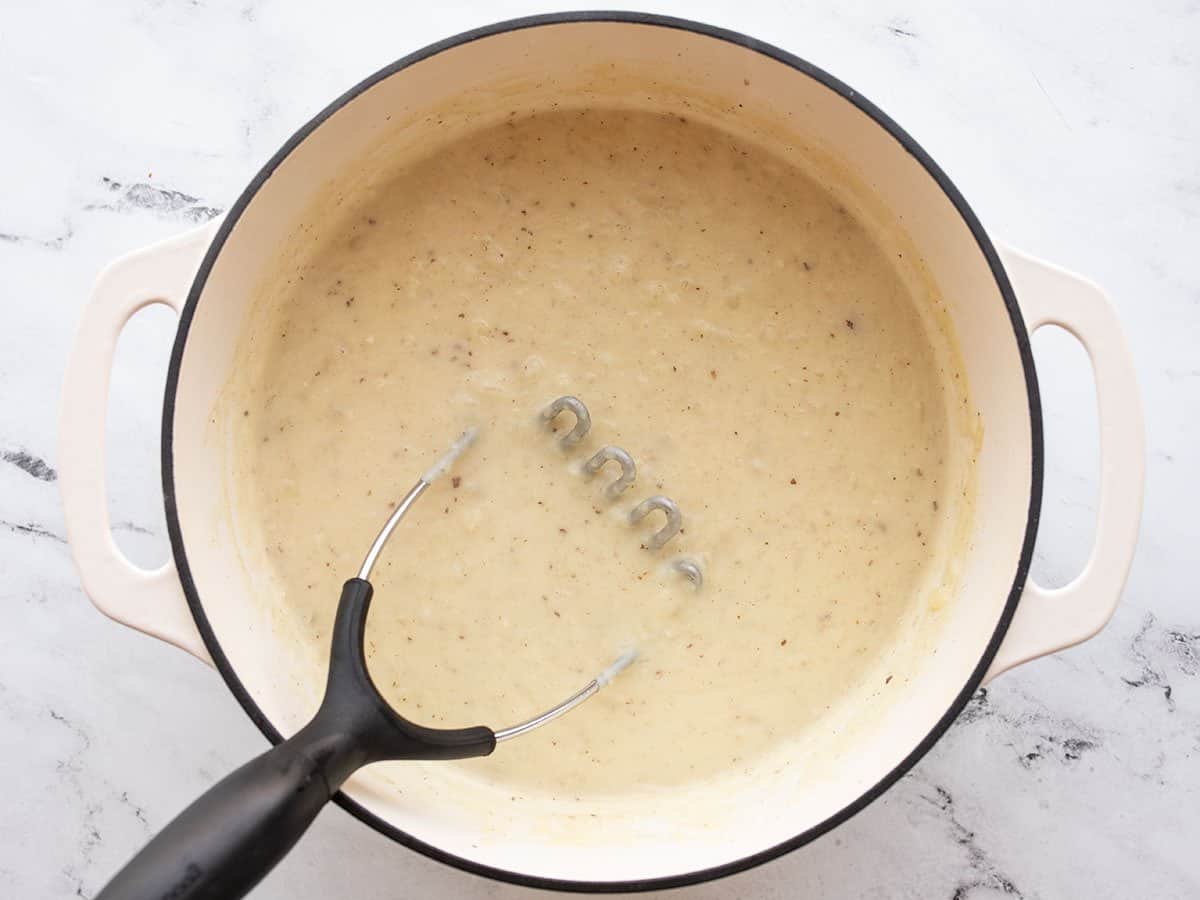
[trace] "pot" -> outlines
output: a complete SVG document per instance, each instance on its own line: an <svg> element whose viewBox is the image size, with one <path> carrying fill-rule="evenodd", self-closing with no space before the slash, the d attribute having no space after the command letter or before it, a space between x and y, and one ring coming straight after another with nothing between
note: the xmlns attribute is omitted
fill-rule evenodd
<svg viewBox="0 0 1200 900"><path fill-rule="evenodd" d="M984 432L977 460L976 523L941 640L902 686L859 711L872 727L858 728L836 757L719 786L696 785L646 800L618 798L583 824L561 807L512 804L503 787L440 781L433 763L424 786L399 794L379 766L357 773L335 799L343 808L400 843L471 872L528 885L576 890L621 891L684 885L725 875L776 857L825 833L879 796L932 747L980 685L1015 665L1085 640L1102 628L1114 611L1132 558L1140 515L1144 464L1143 427L1132 363L1113 312L1099 287L1075 275L993 242L956 188L916 141L860 94L799 58L742 35L672 18L624 13L569 13L516 20L460 35L406 57L355 86L300 129L255 177L223 220L122 258L102 272L86 309L65 377L61 424L60 476L68 535L85 590L102 613L171 643L214 665L253 721L276 744L311 716L314 699L296 692L289 649L242 569L224 487L227 471L217 399L228 379L253 288L319 188L369 156L396 120L406 120L405 140L420 141L433 110L541 109L555 101L614 102L636 95L654 108L683 102L719 123L723 116L750 115L836 161L900 218L943 297ZM1027 579L1040 510L1044 456L1037 379L1028 336L1045 324L1059 324L1083 343L1092 359L1099 401L1102 482L1095 545L1084 571L1067 586L1049 591ZM102 448L109 374L118 334L134 312L150 303L165 303L180 315L164 400L161 443L163 488L173 559L155 572L135 568L117 549L109 529Z"/></svg>

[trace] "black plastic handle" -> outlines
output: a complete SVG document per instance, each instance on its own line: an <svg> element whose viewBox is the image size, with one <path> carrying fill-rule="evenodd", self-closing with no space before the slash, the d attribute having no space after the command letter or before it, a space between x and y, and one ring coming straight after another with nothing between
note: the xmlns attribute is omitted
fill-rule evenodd
<svg viewBox="0 0 1200 900"><path fill-rule="evenodd" d="M96 900L180 898L228 898L244 896L288 852L335 792L298 736L262 754L223 779L176 818L121 870L100 893Z"/></svg>
<svg viewBox="0 0 1200 900"><path fill-rule="evenodd" d="M174 819L110 881L95 900L213 900L243 897L283 858L349 776L364 764L389 759L454 759L491 754L495 746L495 734L486 727L441 730L421 727L397 715L380 696L367 671L362 642L372 589L368 582L353 578L344 585L335 623L329 675L324 700L312 721L292 737L228 775Z"/></svg>

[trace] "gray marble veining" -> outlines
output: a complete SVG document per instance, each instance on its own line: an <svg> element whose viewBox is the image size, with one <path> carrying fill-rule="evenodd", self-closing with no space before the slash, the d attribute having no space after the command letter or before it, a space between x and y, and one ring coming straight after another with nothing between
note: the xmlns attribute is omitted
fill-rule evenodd
<svg viewBox="0 0 1200 900"><path fill-rule="evenodd" d="M1192 567L1199 530L1200 366L1200 54L1200 15L1192 4L941 4L747 3L655 3L655 8L736 28L793 50L855 86L901 122L949 172L995 236L1094 278L1110 292L1133 346L1145 397L1150 455L1142 541L1124 601L1112 624L1090 644L1006 674L976 696L947 737L885 797L820 841L758 870L689 891L692 897L988 898L1200 897L1200 604ZM0 29L0 92L6 125L0 147L0 478L0 692L0 897L91 897L117 865L191 798L265 744L212 671L178 651L104 620L85 600L70 562L55 481L57 395L66 352L92 279L108 259L218 215L289 133L351 82L425 43L484 22L539 10L512 2L415 8L350 0L337 4L130 1L77 2L8 8ZM262 898L515 897L533 894L456 872L400 848L332 808L255 895ZM1047 498L1034 572L1044 583L1064 584L1087 556L1095 510L1095 422L1087 373L1062 342L1035 341L1047 410ZM118 542L146 564L165 554L156 455L158 409L172 321L142 314L128 328L112 390L118 402L108 439L110 492Z"/></svg>

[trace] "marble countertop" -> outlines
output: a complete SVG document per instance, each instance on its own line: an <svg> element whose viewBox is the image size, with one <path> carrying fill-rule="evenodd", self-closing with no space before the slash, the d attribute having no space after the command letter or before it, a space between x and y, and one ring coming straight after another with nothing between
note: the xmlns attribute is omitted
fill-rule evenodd
<svg viewBox="0 0 1200 900"><path fill-rule="evenodd" d="M979 694L949 734L885 797L817 843L751 872L690 890L693 897L1110 898L1200 897L1200 600L1188 562L1199 544L1200 443L1200 8L1187 0L1152 4L1038 3L765 3L645 5L741 30L790 49L838 75L887 110L944 166L996 237L1094 278L1111 293L1132 345L1144 393L1150 455L1141 544L1122 605L1108 628L1088 644L1015 670ZM376 68L430 41L486 22L541 10L521 3L391 4L346 0L334 5L262 0L116 0L10 5L0 22L0 86L5 122L0 146L0 675L0 896L90 898L126 856L218 777L266 745L214 672L183 653L103 619L82 594L65 542L55 473L57 401L66 352L93 277L106 260L217 215L285 138L329 99ZM1047 411L1048 493L1033 573L1046 584L1063 584L1081 567L1091 544L1098 472L1092 390L1083 352L1063 335L1040 334L1035 342ZM332 807L254 895L261 898L515 897L532 893L459 873L401 848ZM108 439L111 504L118 541L139 563L167 555L156 458L159 409L173 316L157 308L135 318L122 338Z"/></svg>

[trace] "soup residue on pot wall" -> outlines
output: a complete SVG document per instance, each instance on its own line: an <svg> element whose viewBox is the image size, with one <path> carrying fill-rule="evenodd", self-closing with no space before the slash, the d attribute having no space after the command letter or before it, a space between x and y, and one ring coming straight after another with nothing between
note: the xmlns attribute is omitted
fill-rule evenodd
<svg viewBox="0 0 1200 900"><path fill-rule="evenodd" d="M319 697L336 597L399 496L465 425L481 426L482 440L416 505L377 567L367 639L372 676L397 711L428 726L510 725L569 695L630 645L642 656L615 684L568 717L483 759L451 764L462 777L502 781L514 793L584 799L637 788L666 787L751 768L771 751L812 738L837 704L905 679L882 662L920 651L934 633L969 517L973 414L935 293L825 183L756 144L683 116L587 108L517 117L325 193L294 238L278 276L264 283L226 400L235 422L231 468L243 553L262 594L277 594L276 625L311 661L308 692ZM582 398L595 420L585 444L566 454L534 421L542 405L565 392ZM638 481L615 505L576 469L605 443L625 447L638 462ZM673 497L683 509L684 531L660 553L641 547L657 520L632 528L624 517L635 502L657 492ZM663 564L683 553L702 562L706 582L699 593Z"/></svg>

